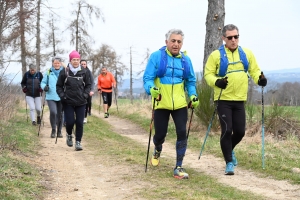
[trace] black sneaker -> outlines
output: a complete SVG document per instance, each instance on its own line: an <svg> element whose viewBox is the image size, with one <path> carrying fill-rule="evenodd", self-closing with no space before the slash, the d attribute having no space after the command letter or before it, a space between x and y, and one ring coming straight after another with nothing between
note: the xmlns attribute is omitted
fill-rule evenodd
<svg viewBox="0 0 300 200"><path fill-rule="evenodd" d="M72 147L73 146L72 135L67 134L66 142L69 147Z"/></svg>
<svg viewBox="0 0 300 200"><path fill-rule="evenodd" d="M34 121L32 121L32 125L35 126L38 124Z"/></svg>
<svg viewBox="0 0 300 200"><path fill-rule="evenodd" d="M41 117L39 116L37 116L37 124L41 124Z"/></svg>
<svg viewBox="0 0 300 200"><path fill-rule="evenodd" d="M76 151L84 150L83 149L80 142L78 141L76 141L75 148Z"/></svg>
<svg viewBox="0 0 300 200"><path fill-rule="evenodd" d="M52 129L51 136L51 138L55 138L56 130L54 129Z"/></svg>

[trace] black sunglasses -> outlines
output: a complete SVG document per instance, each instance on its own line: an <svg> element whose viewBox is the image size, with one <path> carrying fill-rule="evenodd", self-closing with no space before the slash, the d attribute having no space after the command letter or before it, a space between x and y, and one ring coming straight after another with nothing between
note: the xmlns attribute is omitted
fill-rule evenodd
<svg viewBox="0 0 300 200"><path fill-rule="evenodd" d="M231 36L225 37L229 40L232 40L232 38L237 39L239 38L239 35L234 35L236 36Z"/></svg>

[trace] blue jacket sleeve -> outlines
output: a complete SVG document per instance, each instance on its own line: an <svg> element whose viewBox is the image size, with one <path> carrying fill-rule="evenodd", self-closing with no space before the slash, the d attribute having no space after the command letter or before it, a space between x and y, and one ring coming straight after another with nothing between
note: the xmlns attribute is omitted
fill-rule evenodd
<svg viewBox="0 0 300 200"><path fill-rule="evenodd" d="M154 81L156 77L158 67L160 60L160 53L159 51L157 52L152 53L149 59L143 76L144 88L147 94L150 95L150 88L155 86Z"/></svg>
<svg viewBox="0 0 300 200"><path fill-rule="evenodd" d="M192 63L189 57L186 56L187 58L188 63L190 68L190 72L187 79L185 79L185 89L187 90L189 98L190 96L191 98L191 95L199 96L197 95L196 86L196 79Z"/></svg>
<svg viewBox="0 0 300 200"><path fill-rule="evenodd" d="M41 87L44 91L44 89L47 83L48 75L47 76L48 71L48 69L45 73L44 71L44 75L43 78L41 82Z"/></svg>

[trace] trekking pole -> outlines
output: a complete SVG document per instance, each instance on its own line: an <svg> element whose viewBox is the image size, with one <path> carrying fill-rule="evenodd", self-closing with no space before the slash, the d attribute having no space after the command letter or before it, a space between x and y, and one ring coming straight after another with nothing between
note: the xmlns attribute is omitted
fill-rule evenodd
<svg viewBox="0 0 300 200"><path fill-rule="evenodd" d="M218 105L218 104L220 100L220 98L222 94L223 89L221 89L218 99L216 103L216 104L213 114L211 118L210 123L208 127L204 141L202 145L202 147L199 155L198 160L200 160L205 144L211 128L214 118ZM225 77L225 78L227 82L227 77Z"/></svg>
<svg viewBox="0 0 300 200"><path fill-rule="evenodd" d="M62 124L63 112L63 108L62 106L61 115L60 113L60 118L58 126L58 130L61 126L62 128ZM56 138L55 144L57 144L58 132L59 132L57 129Z"/></svg>
<svg viewBox="0 0 300 200"><path fill-rule="evenodd" d="M115 101L117 108L117 113L118 111L118 107L117 100L116 89L114 88L115 97Z"/></svg>
<svg viewBox="0 0 300 200"><path fill-rule="evenodd" d="M27 106L26 95L25 93L25 98L26 110L27 121L28 123L28 115Z"/></svg>
<svg viewBox="0 0 300 200"><path fill-rule="evenodd" d="M194 109L192 106L192 101L190 101L188 105L189 106L187 107L192 109L192 111L189 123L187 135L187 139L188 139L190 128L192 120Z"/></svg>
<svg viewBox="0 0 300 200"><path fill-rule="evenodd" d="M264 154L264 94L263 96L264 91L264 87L262 85L262 101L261 99L262 107L262 168L265 169L265 165ZM261 76L264 77L263 72L261 72Z"/></svg>
<svg viewBox="0 0 300 200"><path fill-rule="evenodd" d="M161 97L161 95L159 95L157 99L155 97L153 100L152 115L151 121L150 124L150 126L149 138L148 142L147 155L146 159L145 172L147 172L147 167L149 154L150 144L151 138L152 128L154 117L154 111L155 105L155 101L160 101Z"/></svg>
<svg viewBox="0 0 300 200"><path fill-rule="evenodd" d="M38 132L38 136L39 136L41 125L43 118L43 113L45 102L46 92L45 95L43 102L42 109L42 113L40 118L40 122ZM40 92L40 98L42 96Z"/></svg>
<svg viewBox="0 0 300 200"><path fill-rule="evenodd" d="M100 111L101 101L101 93L99 93L99 102L100 100L99 105L99 113L100 115Z"/></svg>

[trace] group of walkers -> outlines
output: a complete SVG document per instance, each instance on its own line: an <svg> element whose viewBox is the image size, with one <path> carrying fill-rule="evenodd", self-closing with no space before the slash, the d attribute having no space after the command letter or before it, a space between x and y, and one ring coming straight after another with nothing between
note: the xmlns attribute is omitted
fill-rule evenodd
<svg viewBox="0 0 300 200"><path fill-rule="evenodd" d="M45 93L44 101L47 100L47 104L50 112L51 138L63 138L62 130L63 120L66 128L66 142L69 147L73 147L73 138L72 133L74 128L75 140L75 150L79 151L83 149L81 142L83 134L83 124L87 122L87 114L91 115L92 101L95 86L94 81L93 74L87 66L87 60L83 60L78 52L74 50L69 55L69 62L67 66L64 66L61 57L52 57L52 66L43 73L38 72L36 66L32 64L29 65L29 71L25 73L21 82L22 89L26 96L26 101L29 106L32 125L41 124L42 116L42 95L44 91ZM101 75L98 76L98 88L99 94L102 94L104 111L105 111L104 117L108 119L108 109L111 105L112 97L112 91L102 89L109 89L109 87L116 87L116 82L112 74L106 71L106 67L101 68ZM35 112L37 115L37 119L35 119ZM109 74L108 78L106 79L107 74Z"/></svg>
<svg viewBox="0 0 300 200"><path fill-rule="evenodd" d="M165 36L165 45L150 55L143 77L144 87L147 94L152 96L153 114L155 133L153 137L154 149L150 162L155 167L159 165L164 142L168 131L168 124L171 115L175 125L177 138L175 143L176 151L176 159L173 176L179 179L186 179L190 177L182 166L187 147L188 141L186 126L188 118L188 107L195 109L200 104L196 87L196 78L191 60L186 53L181 51L184 39L184 33L179 29L170 29ZM220 48L213 51L208 57L205 67L204 78L208 85L214 89L214 100L221 127L220 145L225 161L225 175L234 175L234 169L238 162L234 150L244 136L246 124L245 103L247 99L248 85L248 78L251 77L256 84L263 87L267 86L267 81L256 61L254 54L249 49L239 46L239 28L231 23L222 28L222 39L224 43ZM69 65L65 68L61 66L61 59L56 57L52 58L52 67L43 74L36 72L36 66L30 64L29 71L24 76L21 84L26 96L26 100L30 108L31 124L36 125L34 107L37 112L37 124L41 123L41 94L44 89L46 93L46 98L50 111L50 121L52 129L51 137L61 137L62 110L64 111L66 123L67 141L68 146L73 146L72 133L75 123L76 127L75 136L75 150L82 150L81 141L83 133L83 123L87 123L87 114L91 115L91 100L94 93L94 81L92 73L88 68L86 60L81 60L78 52L74 51L69 54ZM108 119L112 98L112 90L117 86L114 77L104 66L99 74L97 87L99 94L102 94L103 102L104 117ZM186 100L186 91L190 101Z"/></svg>
<svg viewBox="0 0 300 200"><path fill-rule="evenodd" d="M176 159L173 176L179 179L186 179L190 176L182 166L188 143L186 130L188 105L186 99L185 90L189 98L192 109L196 108L200 103L198 97L196 86L196 77L194 73L192 62L185 52L180 51L182 47L184 39L184 33L179 29L171 29L165 36L165 46L164 46L150 55L143 77L145 91L153 98L155 136L153 136L154 149L150 163L156 167L160 164L160 159L168 128L169 119L171 115L175 125L177 138L175 145L176 149ZM261 71L257 63L254 55L249 49L239 46L239 28L231 23L222 28L222 39L224 43L220 48L213 51L208 58L205 67L204 78L208 85L214 89L214 100L221 126L221 130L220 143L225 162L225 175L234 175L234 169L238 162L234 150L237 145L245 135L246 120L244 103L247 99L248 85L248 77L250 76L256 84L263 87L267 85L267 80Z"/></svg>

